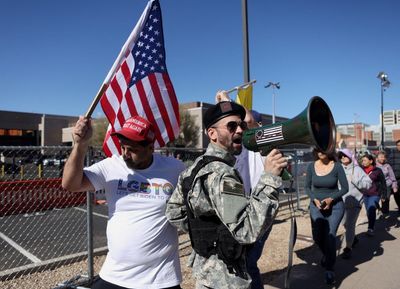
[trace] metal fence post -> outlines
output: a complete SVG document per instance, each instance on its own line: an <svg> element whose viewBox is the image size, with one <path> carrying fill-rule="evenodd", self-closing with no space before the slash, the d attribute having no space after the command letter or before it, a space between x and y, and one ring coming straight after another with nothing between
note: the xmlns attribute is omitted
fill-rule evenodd
<svg viewBox="0 0 400 289"><path fill-rule="evenodd" d="M294 161L295 159L294 171L296 187L296 191L297 205L297 210L300 210L300 195L299 191L298 174L298 157L297 150L295 150L294 153Z"/></svg>
<svg viewBox="0 0 400 289"><path fill-rule="evenodd" d="M87 208L87 239L88 261L88 274L89 284L91 284L93 280L94 276L94 259L93 252L94 254L93 245L93 221L92 214L93 210L92 203L92 193L88 191L86 192ZM91 147L90 146L86 156L86 166L89 166L91 164L92 156L92 152L93 148Z"/></svg>

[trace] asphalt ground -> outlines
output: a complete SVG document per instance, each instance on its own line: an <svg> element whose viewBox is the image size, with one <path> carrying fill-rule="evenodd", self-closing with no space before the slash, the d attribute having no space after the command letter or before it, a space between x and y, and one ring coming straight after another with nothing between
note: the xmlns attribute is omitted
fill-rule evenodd
<svg viewBox="0 0 400 289"><path fill-rule="evenodd" d="M38 213L25 214L4 216L0 218L0 275L6 270L16 268L34 263L39 263L49 260L77 253L87 252L87 231L86 206L61 209L53 209ZM106 239L107 207L102 205L93 206L93 240L94 248L101 248L106 246Z"/></svg>

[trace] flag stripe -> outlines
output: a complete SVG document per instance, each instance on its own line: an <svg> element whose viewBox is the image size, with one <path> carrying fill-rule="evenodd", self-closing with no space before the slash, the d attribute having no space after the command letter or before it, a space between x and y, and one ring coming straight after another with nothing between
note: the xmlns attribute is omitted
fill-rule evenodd
<svg viewBox="0 0 400 289"><path fill-rule="evenodd" d="M144 78L143 80L137 82L136 85L136 89L137 87L139 97L145 114L147 118L151 123L155 124L156 122L154 118L153 112L150 108L149 102L149 98L151 98L151 96L150 92L146 92L143 83ZM155 126L155 132L156 138L161 147L165 145L165 144L161 134L161 132L158 126Z"/></svg>
<svg viewBox="0 0 400 289"><path fill-rule="evenodd" d="M180 125L179 110L179 106L175 92L168 74L164 73L166 74L162 74L166 89L165 93L163 94L163 98L166 100L169 105L167 107L167 111L168 111L170 115L170 119L173 127L174 135L178 135L179 133Z"/></svg>
<svg viewBox="0 0 400 289"><path fill-rule="evenodd" d="M162 98L158 83L158 79L157 81L155 74L151 74L148 78L150 82L150 85L152 89L155 100L157 104L157 106L161 114L161 117L166 129L167 134L167 139L173 139L174 135L172 128L171 123L169 119L168 113L165 107L164 102ZM163 136L165 140L166 136Z"/></svg>
<svg viewBox="0 0 400 289"><path fill-rule="evenodd" d="M131 115L139 115L138 110L137 112L136 106L135 106L132 98L131 91L128 89L126 92L125 96L128 108Z"/></svg>
<svg viewBox="0 0 400 289"><path fill-rule="evenodd" d="M114 123L115 117L115 113L113 109L111 104L110 103L106 94L101 98L101 105L104 112L108 119L110 124L113 123ZM107 88L106 92L107 94L107 90L108 90Z"/></svg>
<svg viewBox="0 0 400 289"><path fill-rule="evenodd" d="M160 110L161 109L157 106L156 101L154 97L154 92L151 86L150 80L147 78L143 78L145 79L142 79L143 88L145 89L145 93L148 97L149 106L153 108L151 111L152 115L152 116L156 122L156 126L160 127L159 128L160 134L160 138L166 141L168 141L168 135L162 117ZM147 115L149 112L144 111Z"/></svg>
<svg viewBox="0 0 400 289"><path fill-rule="evenodd" d="M176 96L175 91L169 76L166 72L165 74L162 75L164 80L165 85L168 93L170 102L171 102L172 108L174 112L175 116L175 120L179 127L180 123L179 112L179 104Z"/></svg>

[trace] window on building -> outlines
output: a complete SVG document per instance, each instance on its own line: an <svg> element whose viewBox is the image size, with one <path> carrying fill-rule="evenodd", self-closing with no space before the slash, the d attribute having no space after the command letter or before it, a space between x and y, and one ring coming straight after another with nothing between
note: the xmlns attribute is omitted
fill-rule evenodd
<svg viewBox="0 0 400 289"><path fill-rule="evenodd" d="M15 129L11 129L9 130L8 131L8 135L11 136L21 136L23 135L23 131L21 130Z"/></svg>

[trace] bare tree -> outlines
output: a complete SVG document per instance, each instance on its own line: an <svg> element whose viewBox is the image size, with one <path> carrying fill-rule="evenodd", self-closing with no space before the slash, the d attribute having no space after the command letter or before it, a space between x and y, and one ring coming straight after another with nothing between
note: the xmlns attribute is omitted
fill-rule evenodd
<svg viewBox="0 0 400 289"><path fill-rule="evenodd" d="M106 134L107 128L109 123L106 117L102 117L100 118L94 119L92 120L93 130L93 136L91 141L91 145L94 146L102 146Z"/></svg>
<svg viewBox="0 0 400 289"><path fill-rule="evenodd" d="M188 112L181 109L180 110L180 132L178 136L174 141L169 143L168 146L171 147L195 147L199 140L199 136L198 132L200 128L196 125L196 123L194 119Z"/></svg>

